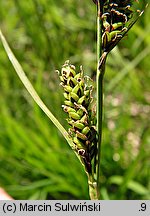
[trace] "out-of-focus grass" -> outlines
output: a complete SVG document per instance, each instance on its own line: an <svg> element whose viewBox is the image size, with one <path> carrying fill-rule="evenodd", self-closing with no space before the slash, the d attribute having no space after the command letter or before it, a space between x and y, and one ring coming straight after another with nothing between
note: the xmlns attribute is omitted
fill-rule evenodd
<svg viewBox="0 0 150 216"><path fill-rule="evenodd" d="M150 26L149 22L150 8L147 8L147 11L133 28L125 40L121 42L117 48L113 50L108 59L105 78L105 101L104 132L102 150L102 161L101 185L102 199L150 199L150 173L149 169L150 163L149 159L150 153L150 121L149 117L150 113L150 95L149 91L150 75ZM88 199L88 195L87 180L80 164L64 140L53 125L34 103L20 82L7 58L1 43L0 45L0 92L0 183L15 199ZM82 64L87 75L92 74L95 70L95 44L96 36L95 8L92 1L68 0L61 0L57 1L51 0L30 0L26 1L12 0L0 0L0 25L16 56L29 78L40 95L47 105L66 128L65 114L61 111L61 105L63 101L62 93L58 81L58 76L55 72L55 69L59 69L66 59L70 59L72 63L78 65Z"/></svg>

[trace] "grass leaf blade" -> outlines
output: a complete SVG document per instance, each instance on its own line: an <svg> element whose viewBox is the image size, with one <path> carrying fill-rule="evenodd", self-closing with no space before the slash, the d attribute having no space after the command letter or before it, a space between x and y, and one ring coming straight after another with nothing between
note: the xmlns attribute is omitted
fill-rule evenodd
<svg viewBox="0 0 150 216"><path fill-rule="evenodd" d="M38 105L48 117L53 123L61 133L67 141L72 149L74 146L70 138L68 133L65 129L51 112L43 102L37 93L29 80L25 74L25 73L22 68L18 61L11 50L4 36L0 29L0 38L2 42L2 43L10 61L12 64L15 70L21 81L31 96Z"/></svg>

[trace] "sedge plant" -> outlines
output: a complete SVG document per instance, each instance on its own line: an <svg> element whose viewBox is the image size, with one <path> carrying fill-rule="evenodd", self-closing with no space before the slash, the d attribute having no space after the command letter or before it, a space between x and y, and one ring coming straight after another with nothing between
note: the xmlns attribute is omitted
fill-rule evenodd
<svg viewBox="0 0 150 216"><path fill-rule="evenodd" d="M68 115L67 121L70 126L68 132L59 121L46 106L37 93L25 74L21 66L11 50L2 32L0 30L0 38L8 56L17 74L32 97L39 106L54 124L64 137L82 164L87 175L89 188L89 195L92 200L100 199L100 174L101 168L100 163L101 157L102 132L103 118L103 83L107 56L110 52L128 32L142 14L144 12L136 9L136 4L140 3L135 0L93 0L97 10L96 16L97 18L97 52L96 87L96 91L94 88L94 82L91 78L86 76L82 67L82 66L78 69L67 60L59 73L60 83L64 92L64 104L62 105L63 109Z"/></svg>

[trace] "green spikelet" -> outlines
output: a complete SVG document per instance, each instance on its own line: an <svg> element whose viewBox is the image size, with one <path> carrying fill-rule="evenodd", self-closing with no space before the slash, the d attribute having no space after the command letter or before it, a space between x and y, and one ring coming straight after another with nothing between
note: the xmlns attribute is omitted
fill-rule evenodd
<svg viewBox="0 0 150 216"><path fill-rule="evenodd" d="M67 120L70 126L69 132L71 136L74 143L75 151L79 154L87 172L90 173L92 172L92 166L91 162L93 158L96 153L96 132L95 125L93 125L93 124L95 117L93 114L92 107L92 88L91 86L87 84L86 79L84 76L82 68L80 68L79 72L76 71L75 66L69 64L68 60L62 67L61 73L60 76L61 83L59 84L63 87L64 91L64 95L65 99L64 104L66 104L62 106L65 112L68 113L68 118Z"/></svg>

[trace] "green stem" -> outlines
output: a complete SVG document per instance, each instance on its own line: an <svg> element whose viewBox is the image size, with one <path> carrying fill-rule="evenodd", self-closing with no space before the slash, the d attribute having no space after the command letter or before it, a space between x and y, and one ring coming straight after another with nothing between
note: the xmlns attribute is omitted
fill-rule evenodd
<svg viewBox="0 0 150 216"><path fill-rule="evenodd" d="M103 77L105 69L105 67L104 67L100 70L98 70L97 77L97 126L98 140L97 149L98 153L97 170L97 192L98 200L100 197L100 169L101 151L102 135L102 131L103 115Z"/></svg>
<svg viewBox="0 0 150 216"><path fill-rule="evenodd" d="M102 125L103 107L103 77L105 70L105 62L106 58L104 58L104 61L101 67L100 66L100 61L102 54L102 22L100 18L100 13L102 8L102 4L101 1L98 1L97 14L97 78L96 82L97 92L97 130L98 136L97 147L98 151L97 168L96 170L97 174L96 180L97 182L97 196L99 200L100 198L100 167L101 151L102 133Z"/></svg>

